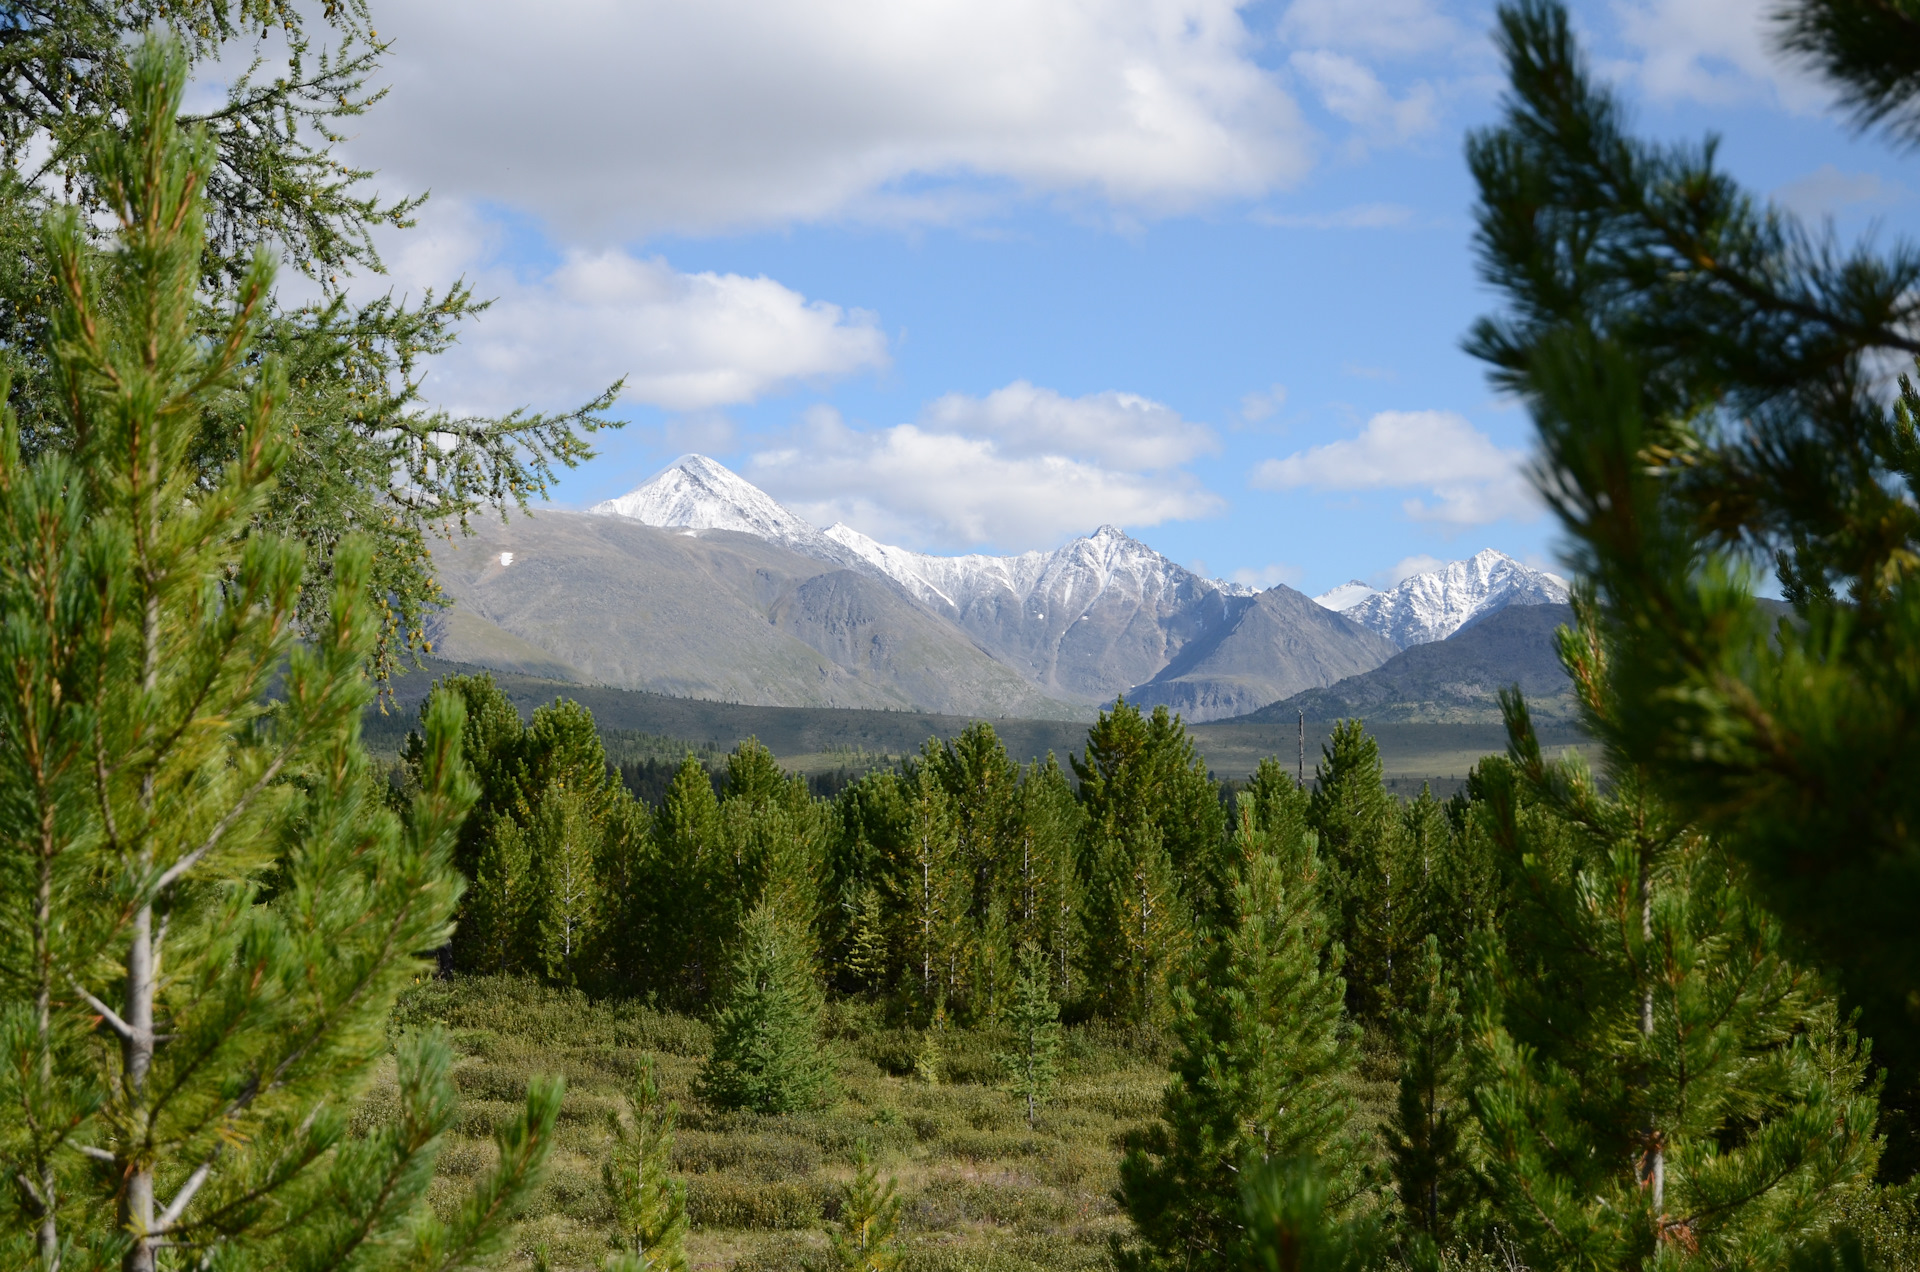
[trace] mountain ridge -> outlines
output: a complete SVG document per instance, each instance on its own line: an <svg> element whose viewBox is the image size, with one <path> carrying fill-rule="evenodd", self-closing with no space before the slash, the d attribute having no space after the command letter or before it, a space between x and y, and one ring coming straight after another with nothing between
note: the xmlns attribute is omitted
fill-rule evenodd
<svg viewBox="0 0 1920 1272"><path fill-rule="evenodd" d="M749 483L705 456L683 456L626 495L594 505L592 513L703 533L726 530L755 535L796 553L887 581L1051 698L1094 706L1126 692L1187 711L1195 721L1233 712L1376 665L1394 650L1364 628L1316 609L1305 596L1288 588L1259 593L1244 585L1202 577L1109 524L1053 550L1005 556L978 554L942 557L887 545L841 523L820 532Z"/></svg>
<svg viewBox="0 0 1920 1272"><path fill-rule="evenodd" d="M1050 551L939 556L884 544L842 523L820 530L717 460L686 454L628 492L578 513L541 512L436 550L444 587L459 605L433 620L435 648L452 658L566 680L768 706L829 706L1083 719L1121 693L1143 706L1168 706L1195 724L1232 717L1364 674L1444 626L1451 632L1511 604L1551 599L1545 576L1491 550L1384 594L1354 583L1335 591L1360 600L1346 608L1281 585L1263 591L1199 575L1109 524Z"/></svg>
<svg viewBox="0 0 1920 1272"><path fill-rule="evenodd" d="M1445 639L1482 616L1513 605L1566 604L1569 598L1568 583L1559 576L1530 566L1489 547L1471 557L1412 575L1390 588L1379 592L1356 580L1315 597L1315 601L1384 636L1401 649Z"/></svg>

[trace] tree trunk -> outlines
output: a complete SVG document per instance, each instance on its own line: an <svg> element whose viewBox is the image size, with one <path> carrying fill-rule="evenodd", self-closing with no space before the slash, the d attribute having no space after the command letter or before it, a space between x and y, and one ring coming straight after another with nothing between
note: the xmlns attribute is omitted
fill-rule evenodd
<svg viewBox="0 0 1920 1272"><path fill-rule="evenodd" d="M155 1272L155 1243L151 1233L154 1217L154 1182L151 1163L144 1158L148 1130L144 1110L145 1083L151 1066L154 1045L153 1014L154 980L151 905L144 905L135 913L126 964L127 974L123 1051L127 1096L133 1108L134 1141L121 1150L137 1155L127 1163L120 1218L134 1239L123 1260L124 1272Z"/></svg>

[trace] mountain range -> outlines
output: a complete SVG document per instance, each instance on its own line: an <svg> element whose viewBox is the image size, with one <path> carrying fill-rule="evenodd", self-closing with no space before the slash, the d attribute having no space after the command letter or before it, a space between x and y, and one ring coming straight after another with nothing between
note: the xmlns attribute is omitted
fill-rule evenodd
<svg viewBox="0 0 1920 1272"><path fill-rule="evenodd" d="M1564 583L1492 551L1383 591L1314 599L1284 585L1262 590L1200 576L1109 525L1051 552L940 557L883 544L843 524L820 530L711 458L692 455L677 460L634 491L580 513L548 511L486 526L435 551L441 584L454 602L429 628L437 653L450 659L557 679L758 705L861 707L1079 720L1121 692L1142 705L1166 704L1195 722L1232 717L1372 671L1408 645L1434 641L1503 608L1565 600Z"/></svg>
<svg viewBox="0 0 1920 1272"><path fill-rule="evenodd" d="M1443 640L1483 615L1512 606L1565 605L1570 598L1566 581L1558 576L1531 568L1491 548L1466 559L1411 576L1387 591L1377 591L1356 580L1316 597L1317 602L1390 639L1401 648Z"/></svg>

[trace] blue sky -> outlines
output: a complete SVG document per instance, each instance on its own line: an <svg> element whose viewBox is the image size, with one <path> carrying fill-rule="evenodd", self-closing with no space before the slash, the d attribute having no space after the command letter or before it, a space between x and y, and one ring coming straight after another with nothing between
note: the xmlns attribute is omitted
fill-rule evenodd
<svg viewBox="0 0 1920 1272"><path fill-rule="evenodd" d="M413 290L463 275L498 301L427 381L434 401L465 411L563 407L625 373L624 427L554 492L564 508L625 492L684 450L711 453L821 525L840 519L881 539L937 552L1043 549L1109 521L1207 574L1318 591L1354 577L1383 584L1421 564L1493 547L1549 565L1554 532L1517 475L1531 438L1524 413L1496 399L1458 342L1492 300L1473 272L1465 131L1494 117L1501 85L1489 38L1492 7L1435 0L708 0L626 5L549 0L534 25L505 0L406 0L377 8L393 90L350 144L392 191L433 189L421 227L383 243L393 277L362 284ZM1914 161L1847 129L1818 85L1768 52L1763 3L1752 0L1643 0L1575 6L1595 62L1633 105L1642 132L1675 139L1722 133L1724 163L1753 188L1850 235L1915 229Z"/></svg>

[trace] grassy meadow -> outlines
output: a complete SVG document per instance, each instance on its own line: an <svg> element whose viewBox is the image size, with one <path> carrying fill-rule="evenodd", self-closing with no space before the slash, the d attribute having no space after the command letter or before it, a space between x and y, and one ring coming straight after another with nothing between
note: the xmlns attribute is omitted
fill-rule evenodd
<svg viewBox="0 0 1920 1272"><path fill-rule="evenodd" d="M1128 1228L1112 1197L1123 1135L1155 1117L1169 1059L1164 1038L1098 1024L1065 1030L1061 1081L1031 1132L1013 1097L999 1090L992 1054L1005 1043L989 1031L952 1030L945 1035L943 1081L931 1086L913 1076L921 1031L886 1027L877 1009L845 1002L828 1007L826 1042L837 1066L838 1095L820 1111L786 1116L712 1112L692 1090L709 1043L705 1022L632 1003L595 1001L527 979L478 977L422 982L401 999L392 1023L395 1032L442 1025L454 1039L461 1102L458 1127L440 1157L435 1196L449 1201L493 1159L492 1130L519 1109L531 1075L558 1072L569 1086L546 1182L520 1228L505 1266L598 1269L607 1252L612 1213L600 1182L608 1125L641 1056L653 1056L663 1091L681 1106L674 1165L688 1186L693 1267L768 1272L800 1268L824 1243L819 1224L837 1214L842 1183L852 1178L855 1149L864 1141L902 1196L907 1268L936 1272L1032 1272L1110 1267L1109 1242ZM1357 1092L1363 1118L1383 1115L1392 1087L1382 1079ZM396 1100L389 1070L369 1097L368 1117L377 1116Z"/></svg>

